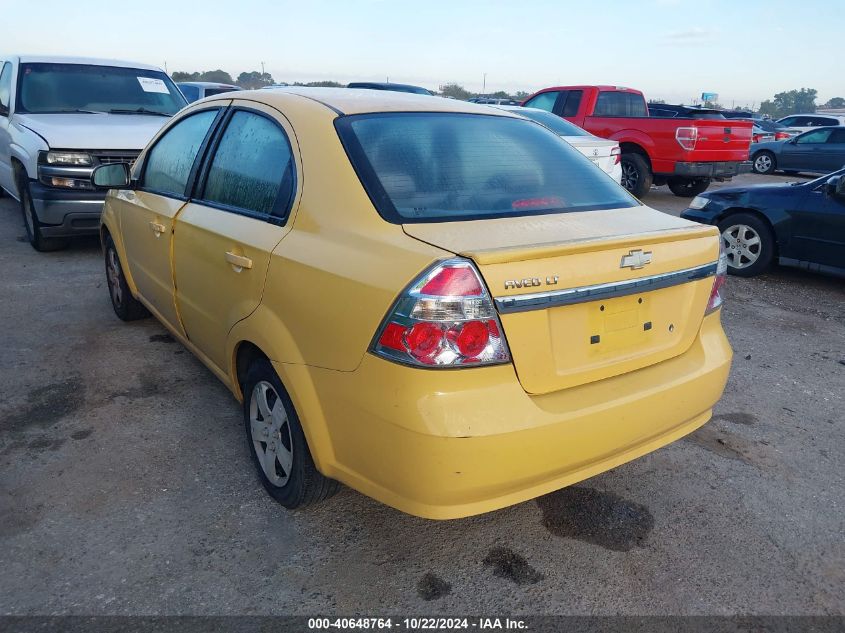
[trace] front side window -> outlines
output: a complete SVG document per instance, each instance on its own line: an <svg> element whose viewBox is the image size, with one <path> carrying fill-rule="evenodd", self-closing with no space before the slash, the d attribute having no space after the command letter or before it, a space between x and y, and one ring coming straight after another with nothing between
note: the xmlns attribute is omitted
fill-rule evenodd
<svg viewBox="0 0 845 633"><path fill-rule="evenodd" d="M826 143L845 144L845 127L840 127L834 130L833 130Z"/></svg>
<svg viewBox="0 0 845 633"><path fill-rule="evenodd" d="M828 129L823 129L805 133L799 137L796 142L798 144L822 144L827 142L828 138L831 134L832 130Z"/></svg>
<svg viewBox="0 0 845 633"><path fill-rule="evenodd" d="M27 63L20 66L16 109L21 112L34 113L103 112L117 114L143 114L171 116L185 106L186 102L182 94L166 74L160 71L96 65L55 63Z"/></svg>
<svg viewBox="0 0 845 633"><path fill-rule="evenodd" d="M615 91L605 91L599 93L594 111L594 116L617 117L639 117L648 116L648 113L645 100L641 95L634 93Z"/></svg>
<svg viewBox="0 0 845 633"><path fill-rule="evenodd" d="M542 93L536 96L527 102L524 106L545 110L549 112L553 111L555 104L560 93L556 91L551 91Z"/></svg>
<svg viewBox="0 0 845 633"><path fill-rule="evenodd" d="M222 136L209 169L202 197L206 201L263 215L286 216L294 192L294 163L290 144L283 130L267 117L247 111L237 111L233 115Z"/></svg>
<svg viewBox="0 0 845 633"><path fill-rule="evenodd" d="M564 140L546 128L521 118L490 115L443 113L381 113L339 117L336 126L352 163L371 199L384 219L394 223L417 222L436 222L530 215L638 206L637 201Z"/></svg>
<svg viewBox="0 0 845 633"><path fill-rule="evenodd" d="M142 187L158 193L174 195L178 197L185 196L189 176L199 151L218 113L217 109L201 111L182 119L168 130L157 142L146 157L142 182Z"/></svg>
<svg viewBox="0 0 845 633"><path fill-rule="evenodd" d="M10 104L12 67L10 63L6 62L3 66L0 72L0 106L4 110L8 111Z"/></svg>

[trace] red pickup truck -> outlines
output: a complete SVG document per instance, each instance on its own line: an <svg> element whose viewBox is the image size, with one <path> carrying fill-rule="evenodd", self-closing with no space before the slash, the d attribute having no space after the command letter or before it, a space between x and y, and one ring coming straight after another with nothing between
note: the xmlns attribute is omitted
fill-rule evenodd
<svg viewBox="0 0 845 633"><path fill-rule="evenodd" d="M696 119L649 117L645 98L640 91L616 86L582 86L547 87L524 100L522 105L550 111L578 125L597 136L619 141L622 151L622 184L637 197L643 197L654 183L657 187L666 183L674 194L683 197L692 197L706 190L712 180L728 180L733 176L750 170L748 159L752 133L752 122L726 119Z"/></svg>

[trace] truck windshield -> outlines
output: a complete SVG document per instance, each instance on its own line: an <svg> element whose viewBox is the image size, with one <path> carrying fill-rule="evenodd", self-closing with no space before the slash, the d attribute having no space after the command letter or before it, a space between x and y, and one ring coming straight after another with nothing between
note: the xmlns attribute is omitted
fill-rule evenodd
<svg viewBox="0 0 845 633"><path fill-rule="evenodd" d="M640 204L614 181L553 132L531 121L515 117L457 113L421 113L382 113L347 116L336 119L336 127L357 174L382 217L393 223L437 222L635 207Z"/></svg>
<svg viewBox="0 0 845 633"><path fill-rule="evenodd" d="M95 65L56 63L27 63L21 65L17 95L16 110L24 113L110 112L128 114L172 115L186 105L185 99L167 75L159 71Z"/></svg>

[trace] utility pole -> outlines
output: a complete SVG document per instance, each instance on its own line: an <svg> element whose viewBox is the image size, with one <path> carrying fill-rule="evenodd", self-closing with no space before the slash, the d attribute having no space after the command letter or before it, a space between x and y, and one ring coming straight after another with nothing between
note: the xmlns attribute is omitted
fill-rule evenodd
<svg viewBox="0 0 845 633"><path fill-rule="evenodd" d="M167 62L166 60L164 61L165 73L169 75L167 64Z"/></svg>
<svg viewBox="0 0 845 633"><path fill-rule="evenodd" d="M487 72L483 73L483 83L482 94L485 95L486 95L486 82Z"/></svg>
<svg viewBox="0 0 845 633"><path fill-rule="evenodd" d="M264 76L265 72L265 62L263 61L261 61L261 69L262 77Z"/></svg>

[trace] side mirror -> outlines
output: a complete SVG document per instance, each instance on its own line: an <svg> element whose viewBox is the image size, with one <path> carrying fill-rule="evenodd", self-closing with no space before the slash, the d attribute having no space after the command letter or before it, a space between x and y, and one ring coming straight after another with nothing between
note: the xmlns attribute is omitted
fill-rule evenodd
<svg viewBox="0 0 845 633"><path fill-rule="evenodd" d="M96 189L114 189L127 188L130 183L130 167L128 163L115 163L97 166L93 171L91 177L91 181Z"/></svg>
<svg viewBox="0 0 845 633"><path fill-rule="evenodd" d="M833 176L826 181L824 188L825 194L831 197L845 199L845 176L841 175L837 176Z"/></svg>

